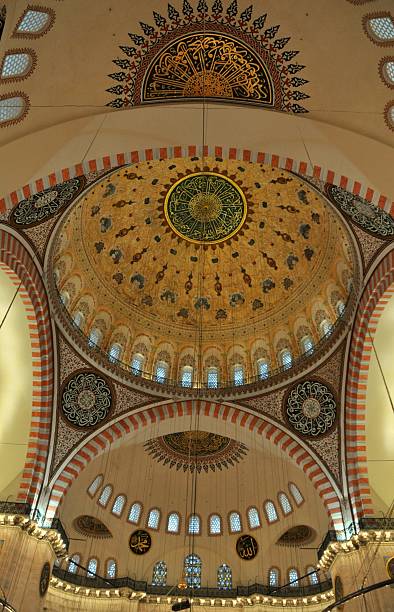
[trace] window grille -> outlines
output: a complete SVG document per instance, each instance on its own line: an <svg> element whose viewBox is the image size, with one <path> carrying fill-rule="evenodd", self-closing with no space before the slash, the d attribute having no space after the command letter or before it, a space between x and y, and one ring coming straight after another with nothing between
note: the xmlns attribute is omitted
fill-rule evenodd
<svg viewBox="0 0 394 612"><path fill-rule="evenodd" d="M69 562L68 567L68 571L72 573L77 573L78 567L76 564L76 563L80 564L81 561L80 556L81 555L75 554L74 554Z"/></svg>
<svg viewBox="0 0 394 612"><path fill-rule="evenodd" d="M50 20L50 16L47 12L34 10L27 10L22 20L17 29L17 33L32 33L36 34L44 30Z"/></svg>
<svg viewBox="0 0 394 612"><path fill-rule="evenodd" d="M107 578L114 579L116 576L116 561L112 559L111 559L107 561L106 568L106 574Z"/></svg>
<svg viewBox="0 0 394 612"><path fill-rule="evenodd" d="M101 330L97 328L93 328L90 333L88 343L90 348L91 347L95 347L100 345L101 344L102 336Z"/></svg>
<svg viewBox="0 0 394 612"><path fill-rule="evenodd" d="M217 388L219 379L218 374L218 368L216 367L210 367L208 368L207 379L207 384L208 388Z"/></svg>
<svg viewBox="0 0 394 612"><path fill-rule="evenodd" d="M324 319L321 323L320 326L321 334L322 336L326 336L331 334L333 328L331 323L328 319Z"/></svg>
<svg viewBox="0 0 394 612"><path fill-rule="evenodd" d="M166 586L167 576L167 567L165 561L159 561L154 565L152 577L152 586Z"/></svg>
<svg viewBox="0 0 394 612"><path fill-rule="evenodd" d="M222 529L221 522L221 518L219 515L215 514L210 516L209 522L209 526L210 534L212 535L216 535L221 533Z"/></svg>
<svg viewBox="0 0 394 612"><path fill-rule="evenodd" d="M179 515L176 513L172 513L168 516L167 527L167 531L171 533L178 533L180 528L180 522Z"/></svg>
<svg viewBox="0 0 394 612"><path fill-rule="evenodd" d="M159 526L160 516L160 511L157 509L153 509L149 511L148 520L148 524L147 522L148 527L152 528L157 530Z"/></svg>
<svg viewBox="0 0 394 612"><path fill-rule="evenodd" d="M344 314L345 309L345 305L343 301L341 300L340 299L337 303L336 308L338 315L341 316Z"/></svg>
<svg viewBox="0 0 394 612"><path fill-rule="evenodd" d="M283 368L285 369L289 369L292 365L292 355L289 349L286 349L281 352L280 357L281 363Z"/></svg>
<svg viewBox="0 0 394 612"><path fill-rule="evenodd" d="M261 380L266 379L268 378L269 374L269 366L267 361L263 359L259 359L261 360L258 360L258 375Z"/></svg>
<svg viewBox="0 0 394 612"><path fill-rule="evenodd" d="M101 485L102 484L103 476L98 474L91 484L88 489L88 493L92 496L94 496L98 489Z"/></svg>
<svg viewBox="0 0 394 612"><path fill-rule="evenodd" d="M267 501L264 506L267 519L269 523L272 523L278 520L278 517L275 505L272 501Z"/></svg>
<svg viewBox="0 0 394 612"><path fill-rule="evenodd" d="M134 375L141 375L143 367L144 362L144 358L143 355L137 353L133 356L131 364L131 370Z"/></svg>
<svg viewBox="0 0 394 612"><path fill-rule="evenodd" d="M108 486L105 486L99 498L98 502L101 506L106 507L108 503L109 499L112 494L112 486L110 485L106 485Z"/></svg>
<svg viewBox="0 0 394 612"><path fill-rule="evenodd" d="M282 508L284 514L287 515L291 513L292 511L292 507L288 498L286 494L282 492L278 495L279 502Z"/></svg>
<svg viewBox="0 0 394 612"><path fill-rule="evenodd" d="M119 360L120 359L121 351L121 347L119 344L115 343L110 347L109 354L109 361L113 363Z"/></svg>
<svg viewBox="0 0 394 612"><path fill-rule="evenodd" d="M73 324L79 328L81 328L84 320L84 316L82 312L78 311L74 314L73 321L75 323Z"/></svg>
<svg viewBox="0 0 394 612"><path fill-rule="evenodd" d="M319 583L319 580L318 575L315 568L313 566L309 566L306 573L309 574L308 578L311 585L315 585Z"/></svg>
<svg viewBox="0 0 394 612"><path fill-rule="evenodd" d="M181 386L186 387L192 387L193 368L189 366L185 366L182 371L181 382Z"/></svg>
<svg viewBox="0 0 394 612"><path fill-rule="evenodd" d="M137 502L135 502L131 507L129 512L128 521L137 525L140 519L142 508L141 504Z"/></svg>
<svg viewBox="0 0 394 612"><path fill-rule="evenodd" d="M5 56L2 68L1 77L3 79L15 77L20 77L27 73L29 69L32 64L32 59L30 53L9 53Z"/></svg>
<svg viewBox="0 0 394 612"><path fill-rule="evenodd" d="M234 385L238 386L244 384L244 369L242 365L238 364L234 366L233 373L233 379Z"/></svg>
<svg viewBox="0 0 394 612"><path fill-rule="evenodd" d="M194 554L186 556L184 566L184 571L186 579L187 586L190 588L201 588L201 560L199 556Z"/></svg>
<svg viewBox="0 0 394 612"><path fill-rule="evenodd" d="M0 124L17 119L23 114L26 108L26 103L24 99L20 96L15 96L11 97L5 98L0 99Z"/></svg>
<svg viewBox="0 0 394 612"><path fill-rule="evenodd" d="M271 568L269 572L269 586L271 587L275 587L279 586L279 572L277 568Z"/></svg>
<svg viewBox="0 0 394 612"><path fill-rule="evenodd" d="M94 577L95 574L97 574L97 570L98 562L96 558L91 558L88 563L87 574L88 577Z"/></svg>
<svg viewBox="0 0 394 612"><path fill-rule="evenodd" d="M394 22L390 16L383 17L378 17L369 19L369 24L372 32L379 41L386 42L394 41Z"/></svg>
<svg viewBox="0 0 394 612"><path fill-rule="evenodd" d="M191 515L189 518L188 533L191 534L200 534L200 520L199 516L195 515Z"/></svg>
<svg viewBox="0 0 394 612"><path fill-rule="evenodd" d="M120 516L122 513L124 506L126 502L126 497L123 495L118 495L116 498L112 507L112 513L116 515L116 516Z"/></svg>
<svg viewBox="0 0 394 612"><path fill-rule="evenodd" d="M230 532L232 533L236 533L241 532L242 528L241 523L241 519L239 513L235 512L231 512L229 516Z"/></svg>
<svg viewBox="0 0 394 612"><path fill-rule="evenodd" d="M293 483L289 483L289 490L297 505L301 505L303 503L304 499L300 491L297 486Z"/></svg>
<svg viewBox="0 0 394 612"><path fill-rule="evenodd" d="M248 511L248 518L249 526L251 529L260 527L260 519L259 514L257 508L252 507Z"/></svg>
<svg viewBox="0 0 394 612"><path fill-rule="evenodd" d="M155 379L156 381L160 383L164 383L168 377L168 371L169 369L168 364L162 361L160 361L156 364Z"/></svg>
<svg viewBox="0 0 394 612"><path fill-rule="evenodd" d="M217 587L220 589L232 589L232 570L227 564L223 564L219 566L217 574Z"/></svg>
<svg viewBox="0 0 394 612"><path fill-rule="evenodd" d="M289 586L295 588L293 587L298 587L299 582L298 579L298 573L297 569L293 568L289 570L288 577Z"/></svg>
<svg viewBox="0 0 394 612"><path fill-rule="evenodd" d="M312 339L308 336L305 336L301 341L301 346L304 353L312 353L314 347Z"/></svg>

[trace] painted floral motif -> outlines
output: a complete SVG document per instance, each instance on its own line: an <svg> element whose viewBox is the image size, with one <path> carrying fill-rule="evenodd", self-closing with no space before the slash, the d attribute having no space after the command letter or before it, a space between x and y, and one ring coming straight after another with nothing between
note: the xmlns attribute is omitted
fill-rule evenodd
<svg viewBox="0 0 394 612"><path fill-rule="evenodd" d="M364 229L376 235L383 237L390 237L394 235L394 220L390 215L380 208L364 199L345 190L340 187L333 185L326 185L326 191L331 200L345 213L350 216L353 221Z"/></svg>
<svg viewBox="0 0 394 612"><path fill-rule="evenodd" d="M18 225L23 226L28 226L35 225L44 221L58 212L73 201L83 188L86 182L85 177L77 177L33 195L19 203L13 211L11 219Z"/></svg>
<svg viewBox="0 0 394 612"><path fill-rule="evenodd" d="M86 371L75 375L65 384L62 394L61 402L62 412L65 419L75 426L82 428L94 427L107 418L110 412L112 403L112 392L105 379L97 375L93 372Z"/></svg>
<svg viewBox="0 0 394 612"><path fill-rule="evenodd" d="M333 426L335 422L337 408L333 393L329 390L327 386L317 381L303 381L298 384L292 389L287 398L285 409L287 420L294 429L301 434L315 437L327 433Z"/></svg>

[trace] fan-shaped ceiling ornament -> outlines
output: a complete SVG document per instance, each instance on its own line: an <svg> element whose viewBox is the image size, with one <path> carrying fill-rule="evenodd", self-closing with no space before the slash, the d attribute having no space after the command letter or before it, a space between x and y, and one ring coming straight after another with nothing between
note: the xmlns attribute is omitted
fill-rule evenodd
<svg viewBox="0 0 394 612"><path fill-rule="evenodd" d="M100 538L111 538L112 536L111 532L101 520L95 517L88 515L81 515L76 518L73 523L74 528L80 533L89 537Z"/></svg>
<svg viewBox="0 0 394 612"><path fill-rule="evenodd" d="M244 458L249 450L245 445L232 439L213 433L200 431L179 432L148 440L144 445L146 451L157 461L170 468L192 472L196 469L199 473L220 470L231 467Z"/></svg>
<svg viewBox="0 0 394 612"><path fill-rule="evenodd" d="M213 0L211 7L203 0L197 3L184 0L181 11L169 4L166 16L153 11L154 25L139 22L143 34L128 33L133 46L119 46L126 57L114 59L114 63L122 70L108 75L119 83L109 88L108 92L117 96L107 105L117 108L164 101L195 99L203 97L254 104L294 113L308 112L297 102L310 97L299 89L309 81L295 75L305 67L292 59L300 52L295 50L284 50L291 38L278 36L280 25L267 26L267 14L255 15L253 5L241 11L236 0L223 4L221 0Z"/></svg>
<svg viewBox="0 0 394 612"><path fill-rule="evenodd" d="M312 542L316 535L315 531L311 527L304 525L296 525L288 530L280 537L276 543L277 545L286 546L297 546L305 544Z"/></svg>
<svg viewBox="0 0 394 612"><path fill-rule="evenodd" d="M69 377L63 387L61 398L62 415L67 422L75 427L84 429L94 427L106 420L110 414L112 406L113 394L110 384L107 380L93 372L89 371L83 371Z"/></svg>
<svg viewBox="0 0 394 612"><path fill-rule="evenodd" d="M316 437L328 433L333 427L336 421L337 407L334 392L321 382L314 380L307 380L296 384L289 392L285 398L285 403L284 410L286 419L292 428L300 434L307 436Z"/></svg>

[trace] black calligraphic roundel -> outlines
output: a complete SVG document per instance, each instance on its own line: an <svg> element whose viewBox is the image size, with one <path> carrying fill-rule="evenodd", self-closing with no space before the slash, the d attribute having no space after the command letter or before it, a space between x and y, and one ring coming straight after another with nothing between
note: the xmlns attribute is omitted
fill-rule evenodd
<svg viewBox="0 0 394 612"><path fill-rule="evenodd" d="M50 580L51 573L51 569L50 565L47 561L43 567L41 572L39 584L39 592L41 597L43 597L46 593L48 589Z"/></svg>
<svg viewBox="0 0 394 612"><path fill-rule="evenodd" d="M151 547L151 536L147 531L143 530L137 530L131 534L129 542L130 549L133 553L138 555L142 555L148 552Z"/></svg>
<svg viewBox="0 0 394 612"><path fill-rule="evenodd" d="M238 538L236 545L236 550L239 557L244 560L250 560L256 557L258 550L258 544L255 538L250 535L243 535Z"/></svg>

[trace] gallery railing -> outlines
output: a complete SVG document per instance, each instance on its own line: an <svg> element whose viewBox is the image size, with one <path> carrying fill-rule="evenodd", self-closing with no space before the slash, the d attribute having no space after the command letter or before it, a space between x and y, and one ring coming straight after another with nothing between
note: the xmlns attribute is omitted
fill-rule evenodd
<svg viewBox="0 0 394 612"><path fill-rule="evenodd" d="M0 514L16 514L26 516L30 516L31 512L31 505L27 503L22 502L4 501L0 501Z"/></svg>
<svg viewBox="0 0 394 612"><path fill-rule="evenodd" d="M317 554L319 560L321 559L330 542L341 542L352 537L352 536L356 535L361 531L375 531L394 530L394 517L363 517L358 520L358 524L352 523L347 526L345 532L341 531L329 530L326 534L321 544L318 549Z"/></svg>

